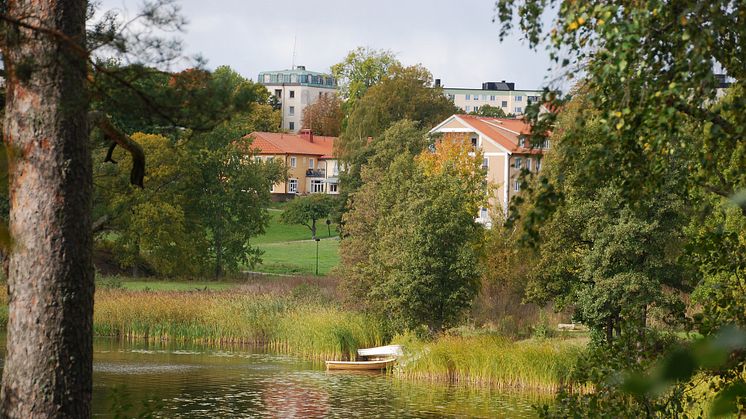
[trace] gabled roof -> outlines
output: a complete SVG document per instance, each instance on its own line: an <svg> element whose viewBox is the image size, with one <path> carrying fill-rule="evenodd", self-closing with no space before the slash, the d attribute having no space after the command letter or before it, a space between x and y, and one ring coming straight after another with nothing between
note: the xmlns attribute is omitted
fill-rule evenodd
<svg viewBox="0 0 746 419"><path fill-rule="evenodd" d="M530 135L531 129L530 125L521 119L497 118L463 114L457 114L451 116L445 121L434 128L430 132L440 132L441 127L454 120L458 121L466 128L472 129L506 150L511 153L527 153L538 154L542 152L541 149L526 147L519 147L519 137Z"/></svg>
<svg viewBox="0 0 746 419"><path fill-rule="evenodd" d="M297 134L258 132L254 132L246 136L252 138L251 149L258 152L258 154L298 154L322 156L325 158L333 158L334 152L334 142L337 137L319 136L312 136L310 142L308 137Z"/></svg>

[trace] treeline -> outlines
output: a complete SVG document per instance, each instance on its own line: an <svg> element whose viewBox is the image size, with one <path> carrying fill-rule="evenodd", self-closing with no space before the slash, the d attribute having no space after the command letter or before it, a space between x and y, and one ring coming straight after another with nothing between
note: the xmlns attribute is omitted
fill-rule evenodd
<svg viewBox="0 0 746 419"><path fill-rule="evenodd" d="M285 169L278 163L254 160L249 149L249 139L244 137L253 131L278 131L281 116L268 103L269 94L265 88L244 78L228 67L220 67L212 72L196 69L175 73L165 73L149 68L112 66L111 70L131 79L129 84L92 83L98 88L93 107L107 114L115 125L142 147L146 158L144 189L128 182L134 160L120 147L111 150L106 147L108 139L101 133L94 133L91 140L103 142L94 155L94 234L98 257L129 271L134 275L188 276L207 275L218 277L256 262L260 253L249 245L250 238L262 233L268 222L266 207L269 202L271 185L282 178Z"/></svg>

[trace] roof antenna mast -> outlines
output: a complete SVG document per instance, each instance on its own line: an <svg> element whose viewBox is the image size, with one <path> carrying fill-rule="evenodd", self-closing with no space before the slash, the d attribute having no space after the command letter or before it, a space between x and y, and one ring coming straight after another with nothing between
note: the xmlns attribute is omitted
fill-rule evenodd
<svg viewBox="0 0 746 419"><path fill-rule="evenodd" d="M296 48L297 32L294 36L293 46L292 51L292 56L291 69L294 70L295 70L295 62L296 52Z"/></svg>

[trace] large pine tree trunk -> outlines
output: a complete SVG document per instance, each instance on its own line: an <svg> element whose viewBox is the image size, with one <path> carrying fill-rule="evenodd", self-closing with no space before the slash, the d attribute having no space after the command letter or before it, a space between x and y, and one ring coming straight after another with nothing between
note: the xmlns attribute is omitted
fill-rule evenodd
<svg viewBox="0 0 746 419"><path fill-rule="evenodd" d="M9 263L9 312L7 354L3 372L0 416L14 418L41 418L50 417L89 418L92 387L92 344L93 284L91 221L92 170L87 141L87 99L85 89L86 62L84 57L86 0L9 0L2 12L9 18L44 30L32 29L11 23L7 24L2 47L7 75L7 100L4 125L4 138L12 154L10 169L10 232L14 242Z"/></svg>

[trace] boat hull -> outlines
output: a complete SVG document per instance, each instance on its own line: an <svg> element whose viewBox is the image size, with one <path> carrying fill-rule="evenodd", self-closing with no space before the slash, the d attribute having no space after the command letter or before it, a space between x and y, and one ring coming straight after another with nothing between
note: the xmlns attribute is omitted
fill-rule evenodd
<svg viewBox="0 0 746 419"><path fill-rule="evenodd" d="M327 370L352 370L356 371L371 370L382 370L394 365L396 359L394 358L374 361L326 361L326 366Z"/></svg>

